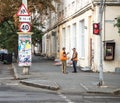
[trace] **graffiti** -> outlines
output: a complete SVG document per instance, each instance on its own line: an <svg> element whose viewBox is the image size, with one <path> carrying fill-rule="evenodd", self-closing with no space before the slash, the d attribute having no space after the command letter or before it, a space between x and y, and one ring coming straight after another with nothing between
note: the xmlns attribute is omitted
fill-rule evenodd
<svg viewBox="0 0 120 103"><path fill-rule="evenodd" d="M31 36L27 35L21 35L19 36L18 45L18 63L19 61L18 65L21 66L30 66L31 64Z"/></svg>

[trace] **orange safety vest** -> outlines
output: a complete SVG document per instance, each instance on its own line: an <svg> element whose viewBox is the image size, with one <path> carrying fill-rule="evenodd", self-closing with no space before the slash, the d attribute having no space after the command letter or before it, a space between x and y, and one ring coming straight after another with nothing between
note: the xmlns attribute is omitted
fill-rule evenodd
<svg viewBox="0 0 120 103"><path fill-rule="evenodd" d="M67 60L67 56L66 52L62 51L60 54L60 60L62 61Z"/></svg>
<svg viewBox="0 0 120 103"><path fill-rule="evenodd" d="M73 61L77 61L78 59L78 55L76 51L75 53L73 53L72 59Z"/></svg>

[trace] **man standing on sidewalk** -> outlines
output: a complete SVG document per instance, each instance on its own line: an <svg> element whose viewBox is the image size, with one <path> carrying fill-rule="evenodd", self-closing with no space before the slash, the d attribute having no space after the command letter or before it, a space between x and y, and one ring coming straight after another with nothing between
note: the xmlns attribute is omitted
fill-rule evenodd
<svg viewBox="0 0 120 103"><path fill-rule="evenodd" d="M73 63L73 69L74 69L73 73L76 73L77 71L76 65L77 66L78 54L76 50L76 48L71 49L73 50L73 54L71 59Z"/></svg>
<svg viewBox="0 0 120 103"><path fill-rule="evenodd" d="M61 52L60 55L60 59L62 63L62 72L66 74L66 69L67 63L66 65L67 55L70 53L66 53L65 48L66 47L63 47Z"/></svg>

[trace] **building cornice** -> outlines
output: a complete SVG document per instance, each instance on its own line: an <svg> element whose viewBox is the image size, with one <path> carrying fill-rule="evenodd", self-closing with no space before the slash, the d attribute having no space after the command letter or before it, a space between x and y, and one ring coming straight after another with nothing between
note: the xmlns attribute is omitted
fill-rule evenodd
<svg viewBox="0 0 120 103"><path fill-rule="evenodd" d="M64 18L60 21L59 21L52 27L46 30L44 33L46 33L52 30L65 23L75 18L75 17L79 17L77 16L81 15L87 11L91 9L92 11L93 9L94 8L91 6L94 6L94 7L100 5L100 0L95 0L92 2L93 5L91 5L91 3L87 4L87 5L82 8L76 12L72 15L66 18ZM110 6L120 6L120 0L118 1L119 0L114 1L116 0L112 1L114 0L106 0L105 5Z"/></svg>
<svg viewBox="0 0 120 103"><path fill-rule="evenodd" d="M84 13L90 9L91 9L91 4L86 5L83 9L82 7L79 11L76 12L72 15L68 17L63 19L55 24L55 25L44 32L45 33L46 33L50 31L63 24L71 20L80 15Z"/></svg>
<svg viewBox="0 0 120 103"><path fill-rule="evenodd" d="M102 1L106 3L103 4L110 6L120 6L120 0L104 0ZM101 1L102 0L94 0L93 3L95 5L100 5Z"/></svg>

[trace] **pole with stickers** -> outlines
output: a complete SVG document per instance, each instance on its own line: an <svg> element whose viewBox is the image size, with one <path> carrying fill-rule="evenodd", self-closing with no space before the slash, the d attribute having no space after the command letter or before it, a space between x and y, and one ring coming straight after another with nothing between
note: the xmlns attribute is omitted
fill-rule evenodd
<svg viewBox="0 0 120 103"><path fill-rule="evenodd" d="M18 37L18 65L22 67L23 67L23 74L29 75L27 74L29 74L29 70L32 63L32 56L31 49L32 51L31 42L32 44L31 39L31 35L34 33L30 32L31 30L31 23L30 25L31 21L31 17L30 14L27 9L27 0L22 0L22 4L17 13L17 16L19 16L19 23L20 21L19 30L21 32L17 32L19 36Z"/></svg>

